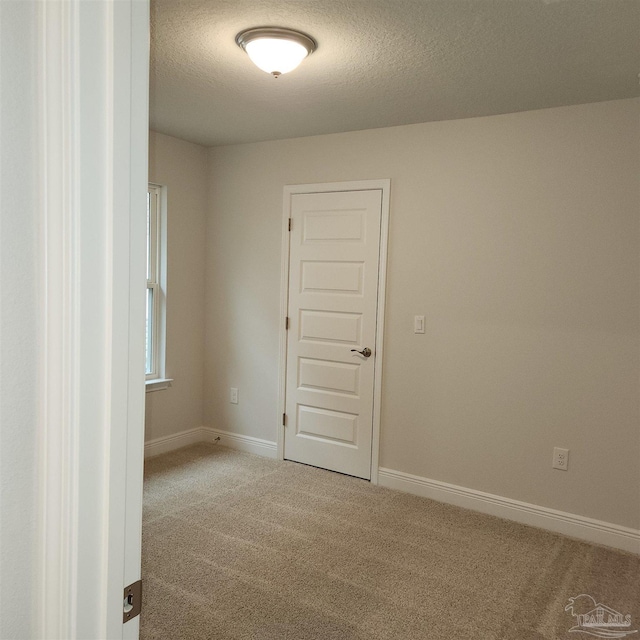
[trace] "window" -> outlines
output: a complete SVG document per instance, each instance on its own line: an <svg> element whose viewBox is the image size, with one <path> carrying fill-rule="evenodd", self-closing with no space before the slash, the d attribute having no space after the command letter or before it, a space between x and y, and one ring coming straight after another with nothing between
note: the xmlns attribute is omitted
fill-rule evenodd
<svg viewBox="0 0 640 640"><path fill-rule="evenodd" d="M164 364L165 344L165 298L166 266L166 223L164 213L164 188L157 185L150 184L148 188L147 201L147 279L146 302L146 369L147 391L157 390L169 387L170 380L165 378Z"/></svg>

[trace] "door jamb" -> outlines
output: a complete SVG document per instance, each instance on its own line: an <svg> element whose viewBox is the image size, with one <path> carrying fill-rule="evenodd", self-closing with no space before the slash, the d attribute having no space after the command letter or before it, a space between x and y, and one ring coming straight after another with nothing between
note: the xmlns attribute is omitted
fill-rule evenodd
<svg viewBox="0 0 640 640"><path fill-rule="evenodd" d="M377 314L375 345L373 424L371 458L371 484L378 484L381 412L384 322L388 244L388 237L390 198L390 179L369 180L313 184L285 185L283 191L283 205L280 302L279 345L279 377L277 429L277 459L284 460L284 429L282 417L285 413L286 401L287 332L286 317L288 310L290 241L289 220L291 213L291 199L294 194L305 194L348 191L371 190L382 190L380 247L379 252Z"/></svg>
<svg viewBox="0 0 640 640"><path fill-rule="evenodd" d="M140 576L144 415L144 303L140 293L144 286L144 212L147 177L149 0L96 4L73 0L63 3L42 3L36 8L39 28L38 109L38 144L41 247L40 281L41 333L39 338L40 422L38 426L39 550L37 558L37 637L138 639L139 618L123 623L123 588Z"/></svg>

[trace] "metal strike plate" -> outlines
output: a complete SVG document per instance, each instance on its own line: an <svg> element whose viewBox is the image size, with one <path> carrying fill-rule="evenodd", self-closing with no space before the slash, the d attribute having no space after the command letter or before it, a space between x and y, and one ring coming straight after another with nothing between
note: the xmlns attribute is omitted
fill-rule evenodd
<svg viewBox="0 0 640 640"><path fill-rule="evenodd" d="M142 579L124 588L123 611L123 621L124 623L138 616L141 612L142 600Z"/></svg>

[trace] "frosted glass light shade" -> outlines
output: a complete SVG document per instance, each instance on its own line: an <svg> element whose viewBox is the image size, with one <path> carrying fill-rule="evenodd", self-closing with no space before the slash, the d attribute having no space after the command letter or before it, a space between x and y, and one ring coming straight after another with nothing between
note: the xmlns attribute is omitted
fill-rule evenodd
<svg viewBox="0 0 640 640"><path fill-rule="evenodd" d="M246 44L246 50L249 57L257 67L268 73L275 74L282 74L290 72L297 67L308 54L307 50L300 44L296 42L288 40L271 38L260 38Z"/></svg>
<svg viewBox="0 0 640 640"><path fill-rule="evenodd" d="M245 50L251 59L258 68L277 77L294 69L311 53L316 49L316 42L308 36L299 32L278 28L270 28L266 27L247 30L239 34L236 38L237 44Z"/></svg>

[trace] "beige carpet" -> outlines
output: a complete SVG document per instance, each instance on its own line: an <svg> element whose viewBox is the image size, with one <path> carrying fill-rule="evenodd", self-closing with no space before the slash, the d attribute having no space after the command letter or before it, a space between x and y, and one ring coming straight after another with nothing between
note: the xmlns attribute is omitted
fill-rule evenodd
<svg viewBox="0 0 640 640"><path fill-rule="evenodd" d="M565 608L569 598L585 593L623 614L632 614L632 629L640 628L640 558L450 506L374 486L364 481L293 463L275 461L203 443L146 461L143 540L144 601L141 622L143 640L249 639L264 640L417 640L528 640L594 637L567 631L577 622Z"/></svg>

